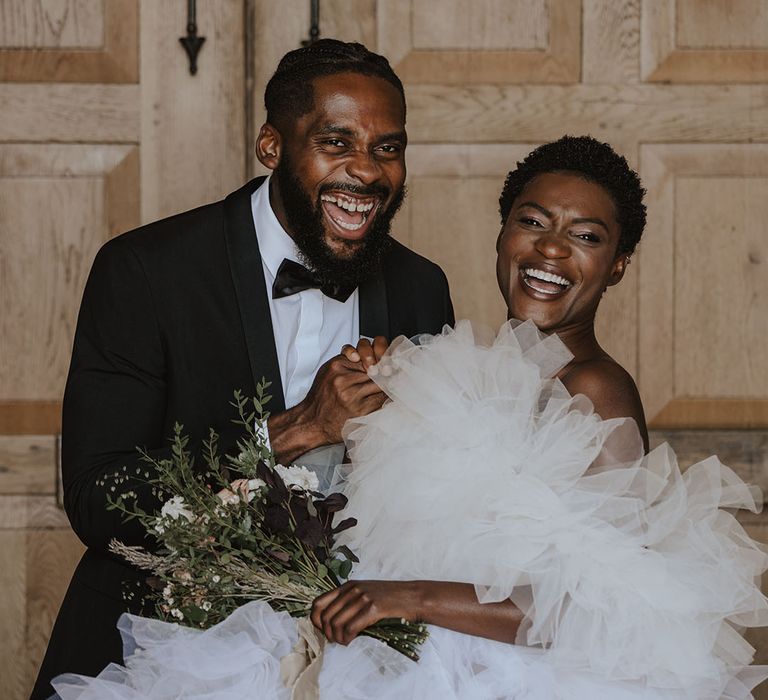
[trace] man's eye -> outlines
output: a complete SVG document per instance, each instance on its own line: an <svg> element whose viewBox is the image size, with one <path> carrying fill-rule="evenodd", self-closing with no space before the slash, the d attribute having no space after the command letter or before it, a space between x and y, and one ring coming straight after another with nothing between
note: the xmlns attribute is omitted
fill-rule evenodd
<svg viewBox="0 0 768 700"><path fill-rule="evenodd" d="M577 232L576 236L581 239L591 243L600 243L600 237L592 232Z"/></svg>
<svg viewBox="0 0 768 700"><path fill-rule="evenodd" d="M400 146L395 144L385 144L378 147L378 150L387 154L397 154L402 150Z"/></svg>
<svg viewBox="0 0 768 700"><path fill-rule="evenodd" d="M323 141L324 145L334 148L341 148L345 147L345 143L342 139L334 138L330 138Z"/></svg>
<svg viewBox="0 0 768 700"><path fill-rule="evenodd" d="M538 227L542 227L542 223L533 217L523 216L519 220L522 224L530 226Z"/></svg>

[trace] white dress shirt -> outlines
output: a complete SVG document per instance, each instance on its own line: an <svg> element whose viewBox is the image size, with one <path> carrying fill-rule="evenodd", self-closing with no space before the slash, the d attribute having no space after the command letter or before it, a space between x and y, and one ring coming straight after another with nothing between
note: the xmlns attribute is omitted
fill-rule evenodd
<svg viewBox="0 0 768 700"><path fill-rule="evenodd" d="M270 177L264 182L252 195L251 200L254 223L263 265L278 361L285 400L286 409L293 407L305 398L321 365L339 353L344 344L356 345L359 338L359 296L357 288L344 303L326 296L318 289L309 289L290 296L272 299L272 286L279 267L284 259L300 262L297 246L281 225L272 209L269 199Z"/></svg>

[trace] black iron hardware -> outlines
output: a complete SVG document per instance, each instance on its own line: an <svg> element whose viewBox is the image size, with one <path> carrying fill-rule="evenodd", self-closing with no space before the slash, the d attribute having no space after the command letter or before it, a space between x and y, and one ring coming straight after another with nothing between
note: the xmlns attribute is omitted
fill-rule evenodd
<svg viewBox="0 0 768 700"><path fill-rule="evenodd" d="M196 12L196 0L188 0L187 4L188 8L187 35L178 39L186 51L189 61L189 70L191 75L197 74L197 56L207 37L197 35Z"/></svg>
<svg viewBox="0 0 768 700"><path fill-rule="evenodd" d="M311 18L311 25L308 39L302 41L302 46L306 47L314 43L318 40L320 35L319 22L319 0L310 0Z"/></svg>

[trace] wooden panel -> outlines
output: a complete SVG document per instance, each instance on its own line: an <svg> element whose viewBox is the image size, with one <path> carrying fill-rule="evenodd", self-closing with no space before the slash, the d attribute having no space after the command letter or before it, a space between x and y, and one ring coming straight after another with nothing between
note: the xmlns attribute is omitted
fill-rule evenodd
<svg viewBox="0 0 768 700"><path fill-rule="evenodd" d="M99 3L85 0L72 0L62 3L21 2L17 0L4 0L0 5L0 26L7 26L0 34L0 81L128 83L138 82L138 0L103 0ZM80 35L83 43L78 45Z"/></svg>
<svg viewBox="0 0 768 700"><path fill-rule="evenodd" d="M625 149L631 141L712 141L727 142L768 140L768 88L761 86L708 85L704 86L645 85L514 86L469 85L460 87L421 85L408 86L408 129L411 142L443 143L470 142L543 142L557 139L564 134L590 134Z"/></svg>
<svg viewBox="0 0 768 700"><path fill-rule="evenodd" d="M17 85L0 83L0 141L66 141L89 142L139 142L139 92L137 86L83 85Z"/></svg>
<svg viewBox="0 0 768 700"><path fill-rule="evenodd" d="M745 30L738 27L757 26L766 11L765 4L743 0L710 0L706 3L696 2L679 4L681 38L685 43L705 47L688 49L677 44L676 30L679 0L643 0L641 24L641 73L644 80L652 82L703 83L729 82L734 83L760 83L768 80L768 52L765 39L766 28ZM732 48L716 48L740 43L763 47L754 49ZM756 4L763 5L756 16L753 11ZM741 16L732 29L723 28L733 24L736 16ZM709 6L706 12L701 12L703 4Z"/></svg>
<svg viewBox="0 0 768 700"><path fill-rule="evenodd" d="M0 48L87 48L96 49L102 47L104 39L103 2L99 0L66 0L54 4L40 0L3 0L0 4Z"/></svg>
<svg viewBox="0 0 768 700"><path fill-rule="evenodd" d="M0 401L0 435L24 435L57 434L61 432L61 417L62 407L60 401Z"/></svg>
<svg viewBox="0 0 768 700"><path fill-rule="evenodd" d="M37 436L0 436L0 494L56 494L56 440L54 436L39 435Z"/></svg>
<svg viewBox="0 0 768 700"><path fill-rule="evenodd" d="M546 3L541 0L476 0L470 4L462 0L442 0L438 12L433 0L412 0L412 30L413 50L444 50L449 49L486 50L547 49L548 41L548 20Z"/></svg>
<svg viewBox="0 0 768 700"><path fill-rule="evenodd" d="M768 174L768 145L647 145L641 147L641 174L648 191L649 218L646 237L640 249L640 328L639 381L648 416L657 427L768 427L768 359L752 345L761 346L766 332L764 265L759 224L754 221L764 209L759 180ZM685 180L697 178L693 187Z"/></svg>
<svg viewBox="0 0 768 700"><path fill-rule="evenodd" d="M15 529L22 530L27 528L48 529L65 528L69 527L67 516L58 503L55 496L39 495L0 495L0 530L7 529Z"/></svg>
<svg viewBox="0 0 768 700"><path fill-rule="evenodd" d="M768 495L768 431L736 429L732 430L650 430L650 444L652 449L665 442L671 446L677 456L681 468L686 468L713 455L717 455L720 460L732 469L747 483L754 484L761 488L765 499Z"/></svg>
<svg viewBox="0 0 768 700"><path fill-rule="evenodd" d="M0 640L2 640L3 652L0 656L0 697L12 699L21 699L25 680L20 661L24 655L24 632L26 620L26 569L25 565L26 545L24 533L0 530L0 590L3 594L0 598Z"/></svg>
<svg viewBox="0 0 768 700"><path fill-rule="evenodd" d="M718 48L731 49L768 49L768 4L763 0L708 0L704 3L699 0L676 0L676 44L679 48L708 49Z"/></svg>
<svg viewBox="0 0 768 700"><path fill-rule="evenodd" d="M83 545L69 528L53 530L33 530L26 533L26 604L24 654L21 666L24 679L22 684L24 691L20 698L27 698L31 691L44 655L55 619L75 568L85 550Z"/></svg>
<svg viewBox="0 0 768 700"><path fill-rule="evenodd" d="M765 342L768 336L768 274L766 267L764 222L768 221L768 178L720 177L708 175L703 177L678 176L675 183L675 340L677 361L674 379L676 391L681 396L709 396L721 398L768 398L768 356L765 351ZM718 358L727 358L728 362L720 362L717 374L710 371ZM721 206L707 206L714 202L722 202Z"/></svg>
<svg viewBox="0 0 768 700"><path fill-rule="evenodd" d="M0 655L0 695L6 700L22 700L29 696L48 641L55 617L76 564L85 549L68 528L51 530L14 530L0 529L0 590L4 591L0 603L0 632L4 653Z"/></svg>
<svg viewBox="0 0 768 700"><path fill-rule="evenodd" d="M0 256L8 264L0 284L6 310L0 320L0 400L60 400L66 375L77 310L85 281L97 248L116 231L131 228L137 224L137 212L130 207L120 217L107 212L108 204L121 198L135 203L138 196L138 165L136 149L130 146L105 146L6 144L0 146ZM114 182L104 176L125 163L126 168Z"/></svg>
<svg viewBox="0 0 768 700"><path fill-rule="evenodd" d="M141 216L144 223L219 199L241 185L245 177L246 150L245 143L245 92L242 1L223 0L213 3L198 3L197 17L200 33L207 37L198 57L198 74L190 76L187 55L175 39L186 24L186 3L147 1L141 4L142 125L141 138L143 156L141 165L142 193Z"/></svg>
<svg viewBox="0 0 768 700"><path fill-rule="evenodd" d="M640 0L583 0L583 54L582 83L601 83L631 84L639 82Z"/></svg>
<svg viewBox="0 0 768 700"><path fill-rule="evenodd" d="M442 3L438 13L431 4L431 25L427 31L427 22L419 19L429 12L428 5L410 0L380 0L377 7L379 51L387 56L403 82L424 84L501 83L568 83L578 81L580 75L581 29L581 0L551 0L547 3L539 2L498 3L486 1L483 5L490 4L499 23L494 29L491 44L479 50L485 25L482 16L475 19L478 24L466 33L466 20L462 25L462 18L467 11L466 3ZM521 25L531 27L537 49L500 49L493 46L504 37L513 44L519 40ZM442 33L451 38L448 43L464 43L469 50L453 50L439 46L442 40L437 37ZM542 42L538 35L543 34L541 17L546 13L548 42L545 51L537 46ZM427 42L427 48L419 48L419 42ZM459 42L458 35L467 37Z"/></svg>

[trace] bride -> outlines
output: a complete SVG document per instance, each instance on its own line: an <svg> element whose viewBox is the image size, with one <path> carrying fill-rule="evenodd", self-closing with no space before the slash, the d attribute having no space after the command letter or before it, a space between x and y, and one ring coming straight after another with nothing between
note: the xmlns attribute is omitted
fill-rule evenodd
<svg viewBox="0 0 768 700"><path fill-rule="evenodd" d="M211 630L199 631L125 615L121 620L127 667L109 667L96 680L64 675L52 683L61 698L371 698L506 698L510 700L745 699L768 672L750 665L753 652L736 628L768 623L768 605L754 581L768 566L763 547L751 541L725 507L757 509L755 492L713 457L681 473L666 446L647 454L648 440L641 401L631 376L600 347L594 332L595 314L606 288L620 282L646 222L639 178L611 148L588 137L566 137L534 150L507 178L500 199L502 227L497 244L497 279L511 319L495 337L466 323L414 342L400 337L388 349L383 338L342 349L345 357L370 373L391 399L380 411L349 423L345 431L351 463L345 466L343 488L350 500L343 517L355 516L359 524L341 536L362 557L349 582L315 600L310 621L328 643L311 683L291 684L279 670L299 640L295 621L261 603L249 603ZM419 620L432 625L418 664L359 632L382 618Z"/></svg>

